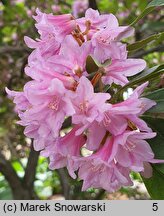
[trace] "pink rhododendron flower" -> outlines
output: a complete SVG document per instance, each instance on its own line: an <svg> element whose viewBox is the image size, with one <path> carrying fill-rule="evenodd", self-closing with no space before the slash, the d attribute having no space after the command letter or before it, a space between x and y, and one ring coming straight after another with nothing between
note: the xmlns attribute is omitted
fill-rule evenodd
<svg viewBox="0 0 164 216"><path fill-rule="evenodd" d="M61 73L65 72L66 73L76 78L77 80L79 76L86 75L87 75L86 68L86 60L87 56L91 53L91 46L90 42L87 42L81 45L80 47L77 42L74 40L72 36L67 36L63 42L61 47L59 55L56 55L50 58L48 62L55 68L55 70ZM64 54L69 53L69 54L66 59ZM79 59L79 55L80 53L80 57Z"/></svg>
<svg viewBox="0 0 164 216"><path fill-rule="evenodd" d="M110 99L110 95L106 93L94 93L94 90L92 85L88 79L84 77L81 77L79 83L78 87L77 87L76 91L72 96L72 101L75 111L75 113L72 118L72 122L75 124L83 124L83 129L87 128L94 120L98 121L102 120L103 117L102 116L103 112L108 108L108 105L104 102L106 102L106 100Z"/></svg>
<svg viewBox="0 0 164 216"><path fill-rule="evenodd" d="M112 19L110 22L111 16L109 19L109 24L106 28L96 32L93 37L92 42L92 44L94 48L94 56L99 62L103 62L108 59L113 58L115 53L116 52L120 53L119 47L117 43L118 39L118 37L122 35L119 40L126 37L132 36L134 32L133 30L134 29L127 26L118 26L118 23L114 20ZM123 52L124 60L126 57L127 51L124 54ZM113 19L113 16L112 17ZM118 57L118 54L117 55Z"/></svg>
<svg viewBox="0 0 164 216"><path fill-rule="evenodd" d="M140 59L120 59L116 60L111 60L111 64L109 66L105 67L105 76L103 76L102 80L104 84L110 84L115 83L120 85L123 86L128 83L128 81L127 77L132 76L142 71L146 66L146 64L144 60Z"/></svg>
<svg viewBox="0 0 164 216"><path fill-rule="evenodd" d="M139 116L156 104L155 102L149 99L145 98L139 98L142 93L144 89L148 84L148 82L147 82L136 88L131 96L126 100L122 102L115 104L110 107L108 111L104 112L104 118L103 123L106 128L107 128L109 132L115 135L121 134L126 128L130 126L134 130L138 129L142 131L150 132L152 131L147 125Z"/></svg>
<svg viewBox="0 0 164 216"><path fill-rule="evenodd" d="M69 173L72 178L76 178L75 171L77 171L79 178L83 180L83 186L82 190L86 190L90 187L98 188L102 188L110 192L113 192L123 186L131 186L130 171L140 172L146 177L151 177L152 173L152 169L150 163L163 163L163 160L154 159L154 154L147 141L156 135L141 117L147 110L156 105L156 102L141 96L147 86L148 82L138 86L126 100L118 100L117 95L117 90L128 83L128 77L135 75L143 70L146 66L145 60L139 59L134 59L128 58L128 53L126 45L120 41L134 34L134 29L128 26L120 26L116 17L112 14L104 15L100 15L99 12L92 9L87 10L84 17L77 19L71 14L57 15L42 13L38 8L34 17L40 38L34 40L28 37L23 38L28 47L34 49L28 59L28 63L25 68L25 72L32 80L26 83L22 91L18 92L10 90L6 88L6 92L16 105L15 109L20 119L18 123L25 127L24 134L28 137L34 140L33 144L35 150L40 151L43 156L48 157L50 161L49 168L56 169L67 167ZM76 1L74 12L75 17L85 9L85 1ZM61 136L64 122L68 117L71 121L71 131L67 133L64 137ZM109 84L111 89L114 82L114 95L104 91ZM90 151L90 156L85 156L82 151L86 149ZM89 62L91 58L94 62Z"/></svg>
<svg viewBox="0 0 164 216"><path fill-rule="evenodd" d="M34 18L37 22L36 27L37 28L42 40L49 39L49 37L53 37L57 36L57 39L60 41L68 34L72 31L74 30L76 22L75 21L75 20L71 14L57 15L55 16L51 14L47 14L43 13L38 9L36 10L37 14Z"/></svg>
<svg viewBox="0 0 164 216"><path fill-rule="evenodd" d="M21 92L11 91L7 88L6 87L6 91L8 95L12 100L13 98L13 102L17 105L15 107L15 111L19 113L22 111L24 111L30 107L30 104L28 100L25 96L24 92Z"/></svg>
<svg viewBox="0 0 164 216"><path fill-rule="evenodd" d="M82 190L85 190L91 187L98 188L103 188L108 191L110 192L114 192L114 191L119 189L122 186L128 186L132 185L132 183L129 176L129 169L126 169L113 161L109 163L108 162L109 156L111 153L111 148L108 141L105 144L99 151L92 155L79 160L79 178L84 180L82 181L84 181Z"/></svg>
<svg viewBox="0 0 164 216"><path fill-rule="evenodd" d="M115 156L115 160L119 162L118 163L124 167L127 167L134 171L139 172L143 171L144 169L144 162L151 162L154 157L154 154L151 149L149 145L145 140L145 139L149 139L155 137L156 135L156 133L144 133L137 131L125 131L124 133L115 137L113 147L118 149L114 151L117 152ZM113 158L112 156L111 161Z"/></svg>
<svg viewBox="0 0 164 216"><path fill-rule="evenodd" d="M77 19L77 22L82 30L86 29L85 28L86 22L89 22L90 24L90 29L92 33L98 32L96 31L99 29L104 29L108 24L108 20L111 19L112 24L117 25L117 20L114 15L100 15L98 11L96 10L94 10L90 8L86 11L84 18L81 18Z"/></svg>
<svg viewBox="0 0 164 216"><path fill-rule="evenodd" d="M66 115L67 116L71 115L74 113L74 109L70 100L67 96L67 91L61 81L57 79L53 79L50 83L43 83L45 82L38 83L34 81L31 81L26 84L24 90L25 94L31 105L30 109L26 110L21 117L21 124L26 125L30 124L30 122L40 122L40 124L45 124L50 129L54 137L57 137L60 129L64 120Z"/></svg>
<svg viewBox="0 0 164 216"><path fill-rule="evenodd" d="M85 138L83 135L75 136L76 130L77 132L77 127L74 127L68 134L63 137L56 139L53 145L49 145L41 152L42 156L50 157L50 163L49 167L52 169L58 169L66 166L67 167L70 174L73 178L76 178L76 175L74 173L78 168L76 161L74 159L75 157L79 157L80 155L80 151L81 147L85 144Z"/></svg>

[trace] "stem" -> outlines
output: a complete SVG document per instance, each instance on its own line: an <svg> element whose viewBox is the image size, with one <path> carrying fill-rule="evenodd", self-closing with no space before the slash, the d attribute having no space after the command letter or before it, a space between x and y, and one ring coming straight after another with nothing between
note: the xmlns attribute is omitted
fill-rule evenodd
<svg viewBox="0 0 164 216"><path fill-rule="evenodd" d="M34 150L33 145L33 140L31 144L31 149L28 160L27 166L25 172L24 178L23 180L23 184L27 186L26 187L30 190L33 190L34 180L35 182L36 169L38 161L39 155L39 151L37 152Z"/></svg>

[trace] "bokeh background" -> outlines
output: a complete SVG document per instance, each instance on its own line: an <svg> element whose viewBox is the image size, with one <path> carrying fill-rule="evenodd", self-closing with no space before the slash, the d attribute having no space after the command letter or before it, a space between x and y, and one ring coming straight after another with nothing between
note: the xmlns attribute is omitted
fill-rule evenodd
<svg viewBox="0 0 164 216"><path fill-rule="evenodd" d="M121 25L126 25L132 22L144 9L150 1L142 0L96 0L75 1L71 0L66 1L62 0L0 0L0 199L82 199L150 199L148 194L139 174L131 173L134 180L134 186L130 188L123 188L119 191L113 194L106 193L104 190L90 189L86 192L81 192L81 186L82 182L78 180L72 180L65 169L54 171L49 170L47 158L39 157L39 153L34 151L32 147L32 141L23 135L23 128L16 124L18 118L15 112L13 103L8 99L4 90L6 86L10 89L21 90L23 86L29 79L24 72L24 68L27 63L28 56L31 51L26 47L23 39L25 35L36 39L37 34L32 17L35 13L36 8L39 8L41 11L55 14L70 13L77 17L84 15L86 9L90 6L95 9L98 8L101 13L112 13L116 15ZM164 17L161 10L158 8L138 22L135 27L136 29L135 36L131 38L128 42L132 43L164 30L163 21ZM129 54L134 57L143 58L147 61L148 67L152 67L161 63L164 59L162 59L162 53L164 50L164 44L157 40L156 42L148 44L146 48ZM157 77L151 84L151 89L156 89L157 87L164 86L164 78ZM69 126L67 121L65 128Z"/></svg>

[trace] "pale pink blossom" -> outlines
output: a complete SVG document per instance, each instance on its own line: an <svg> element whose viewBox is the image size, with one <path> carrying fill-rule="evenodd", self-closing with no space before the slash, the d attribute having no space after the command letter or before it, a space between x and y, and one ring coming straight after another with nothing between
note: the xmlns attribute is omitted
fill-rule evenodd
<svg viewBox="0 0 164 216"><path fill-rule="evenodd" d="M37 21L36 28L37 28L42 40L46 40L52 37L57 37L57 40L61 42L65 37L65 36L69 34L74 30L76 26L76 22L74 18L71 14L57 15L48 14L42 13L38 8L36 11L37 15L32 17Z"/></svg>
<svg viewBox="0 0 164 216"><path fill-rule="evenodd" d="M83 180L83 185L82 190L86 190L91 187L96 188L102 188L110 192L113 192L123 186L128 186L132 185L132 183L129 176L129 169L121 166L113 161L109 163L108 162L109 157L111 153L111 148L109 144L109 143L108 139L107 141L103 147L98 151L92 155L81 159L78 159L79 166L79 170L78 174L79 178Z"/></svg>
<svg viewBox="0 0 164 216"><path fill-rule="evenodd" d="M94 90L92 85L90 81L85 77L81 77L79 81L79 83L75 93L73 94L72 95L72 100L73 106L75 110L75 114L72 117L72 122L75 124L82 124L83 126L81 129L82 131L88 127L93 121L101 121L103 117L103 112L108 108L108 104L104 102L110 98L110 95L107 93L94 93ZM80 134L80 129L76 132L78 133L79 132Z"/></svg>
<svg viewBox="0 0 164 216"><path fill-rule="evenodd" d="M106 84L110 84L115 83L120 85L123 86L129 82L127 78L128 77L132 76L142 71L146 67L146 63L144 60L140 59L114 59L116 60L111 60L111 64L110 65L105 67L105 74L102 78L103 83Z"/></svg>
<svg viewBox="0 0 164 216"><path fill-rule="evenodd" d="M77 42L77 41L74 40L72 36L67 36L64 40L61 47L59 55L54 56L50 58L49 59L48 61L49 65L57 71L61 73L65 73L70 75L76 79L78 79L83 75L87 75L86 68L86 59L91 53L91 44L89 41L81 45L83 46L79 46ZM80 57L79 59L79 55L80 53Z"/></svg>
<svg viewBox="0 0 164 216"><path fill-rule="evenodd" d="M154 154L150 146L145 139L150 139L156 136L156 133L144 133L136 131L125 131L124 133L115 137L114 140L113 148L116 148L115 152L117 152L115 156L115 160L118 161L119 164L124 167L127 167L136 172L139 172L144 171L144 162L153 162L154 158ZM111 161L113 158L112 156Z"/></svg>
<svg viewBox="0 0 164 216"><path fill-rule="evenodd" d="M46 147L41 153L42 156L49 157L50 159L50 163L49 165L50 169L57 169L62 168L66 166L72 178L76 178L76 176L74 172L78 169L78 165L74 159L80 157L80 151L81 147L85 144L86 139L85 139L84 135L82 135L76 136L75 134L78 128L79 127L74 127L68 134L63 137L56 139L56 140L53 144Z"/></svg>
<svg viewBox="0 0 164 216"><path fill-rule="evenodd" d="M11 89L10 91L7 87L5 88L7 95L8 93L8 97L12 99L16 106L15 107L15 111L19 113L23 111L24 111L30 107L30 104L24 93L24 92L11 91Z"/></svg>
<svg viewBox="0 0 164 216"><path fill-rule="evenodd" d="M67 91L61 81L57 79L53 79L50 83L46 83L44 82L38 83L35 81L31 81L26 84L24 88L24 90L25 94L31 105L30 109L27 110L20 116L21 118L20 124L24 125L28 125L34 122L38 122L40 124L46 125L51 131L53 137L58 137L59 133L59 131L66 116L72 115L75 112L70 100L67 95Z"/></svg>
<svg viewBox="0 0 164 216"><path fill-rule="evenodd" d="M114 56L117 55L114 53L118 52L117 57L121 50L119 50L118 41L120 41L122 38L125 38L133 35L134 33L134 32L133 28L126 26L121 26L115 25L109 22L111 24L104 29L97 31L93 36L92 41L92 45L94 49L94 57L101 63L108 59L118 59ZM125 51L125 52L126 53L120 54L124 56L123 60L125 60L126 56L127 56L127 52ZM119 40L118 39L119 36Z"/></svg>
<svg viewBox="0 0 164 216"><path fill-rule="evenodd" d="M90 32L92 36L93 34L93 33L97 32L98 29L103 29L108 25L109 19L113 26L118 25L118 22L116 18L113 14L105 15L100 15L98 11L96 10L94 10L90 8L86 11L85 16L85 17L77 19L77 22L82 30L85 30L86 26L86 22L90 21Z"/></svg>
<svg viewBox="0 0 164 216"><path fill-rule="evenodd" d="M151 132L153 130L147 126L146 122L141 119L140 117L145 111L149 109L156 104L155 102L149 99L140 97L144 90L148 84L148 82L147 82L136 88L131 96L126 100L122 102L114 104L115 105L110 106L108 111L104 112L104 116L103 123L107 130L111 133L115 135L121 134L131 124L133 125L132 128L137 129L141 131Z"/></svg>

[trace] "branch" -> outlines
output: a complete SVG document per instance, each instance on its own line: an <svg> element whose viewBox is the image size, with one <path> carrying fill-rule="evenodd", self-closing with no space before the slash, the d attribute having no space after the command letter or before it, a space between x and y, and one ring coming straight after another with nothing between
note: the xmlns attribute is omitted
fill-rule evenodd
<svg viewBox="0 0 164 216"><path fill-rule="evenodd" d="M25 171L24 180L23 178L23 183L29 190L33 190L33 185L35 180L36 170L37 165L39 156L39 150L38 152L34 150L33 145L33 140L31 144L31 149L28 160L27 166Z"/></svg>
<svg viewBox="0 0 164 216"><path fill-rule="evenodd" d="M70 200L70 188L68 176L64 168L62 168L57 170L56 170L60 178L60 180L62 188L63 194L66 200Z"/></svg>
<svg viewBox="0 0 164 216"><path fill-rule="evenodd" d="M20 190L18 189L22 187L21 182L15 171L10 162L5 159L4 155L0 152L0 171L4 176L6 180L7 180L13 192L14 191L18 190Z"/></svg>
<svg viewBox="0 0 164 216"><path fill-rule="evenodd" d="M164 44L162 45L160 45L158 46L145 51L146 50L142 50L138 52L131 56L131 57L136 58L140 58L151 53L156 52L164 52Z"/></svg>
<svg viewBox="0 0 164 216"><path fill-rule="evenodd" d="M89 7L95 10L98 10L98 6L97 5L96 0L89 0Z"/></svg>

